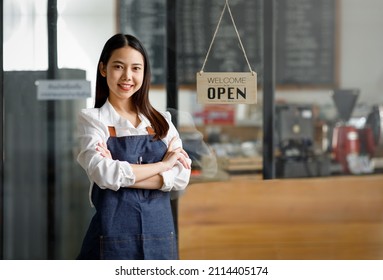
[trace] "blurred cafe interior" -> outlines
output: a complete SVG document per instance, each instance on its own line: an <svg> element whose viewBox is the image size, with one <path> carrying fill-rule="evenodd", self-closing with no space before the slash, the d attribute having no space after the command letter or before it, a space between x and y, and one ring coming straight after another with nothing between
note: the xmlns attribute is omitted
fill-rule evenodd
<svg viewBox="0 0 383 280"><path fill-rule="evenodd" d="M89 182L85 173L76 161L78 146L76 135L76 118L80 109L93 106L94 91L98 58L105 41L115 33L130 33L142 40L149 54L152 71L151 100L159 111L170 111L185 148L193 161L190 183L186 191L174 194L172 202L181 259L383 259L383 75L382 50L383 2L379 0L232 0L228 1L238 34L228 11L222 14L226 0L111 0L2 0L1 63L2 128L0 137L2 154L0 192L0 259L75 259L94 209L90 207L88 199ZM197 97L196 76L206 61L204 72L250 72L246 59L257 76L257 90L256 103L200 103ZM75 96L63 95L46 96L39 94L40 80L83 80L89 87L85 94ZM207 58L207 53L215 31L216 35Z"/></svg>

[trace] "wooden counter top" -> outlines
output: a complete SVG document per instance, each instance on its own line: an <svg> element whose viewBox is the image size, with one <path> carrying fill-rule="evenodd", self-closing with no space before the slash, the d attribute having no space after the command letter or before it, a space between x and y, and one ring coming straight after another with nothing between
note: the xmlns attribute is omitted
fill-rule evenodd
<svg viewBox="0 0 383 280"><path fill-rule="evenodd" d="M249 179L191 184L186 192L179 200L179 239L181 259L383 259L383 175L330 177L296 179L254 180Z"/></svg>

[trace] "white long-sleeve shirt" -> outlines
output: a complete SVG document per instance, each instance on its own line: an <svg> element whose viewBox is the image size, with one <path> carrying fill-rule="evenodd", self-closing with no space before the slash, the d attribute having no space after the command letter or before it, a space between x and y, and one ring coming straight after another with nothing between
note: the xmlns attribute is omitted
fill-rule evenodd
<svg viewBox="0 0 383 280"><path fill-rule="evenodd" d="M110 103L107 100L104 105L100 108L83 109L79 114L78 119L78 127L80 151L76 159L86 172L91 182L90 195L93 183L104 189L108 188L116 191L121 188L132 186L135 182L135 176L132 170L130 163L103 157L96 149L96 145L101 141L106 143L109 136L108 126L115 127L117 137L136 135L148 135L146 127L151 126L149 121L143 114L138 114L141 121L138 127L134 127L129 121L118 114ZM181 190L185 189L189 182L191 170L186 168L179 162L173 168L165 172L161 173L164 182L160 190L162 191ZM169 130L166 136L162 140L167 146L173 137L177 135L178 139L173 146L175 148L182 147L182 142L179 138L178 132L172 122L170 113L166 111L163 115L169 124ZM190 164L191 159L187 159Z"/></svg>

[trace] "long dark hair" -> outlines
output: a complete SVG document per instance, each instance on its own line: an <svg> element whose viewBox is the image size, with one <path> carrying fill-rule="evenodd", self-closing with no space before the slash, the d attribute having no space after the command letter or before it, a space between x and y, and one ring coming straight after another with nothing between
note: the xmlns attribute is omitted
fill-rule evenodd
<svg viewBox="0 0 383 280"><path fill-rule="evenodd" d="M148 58L147 52L139 40L134 36L126 34L116 34L109 39L105 44L99 59L97 71L96 86L95 108L99 108L103 106L109 95L109 89L106 78L102 76L99 67L101 61L106 66L114 50L127 46L129 46L138 51L143 55L144 61L144 74L143 83L140 89L132 95L132 101L138 109L138 111L148 118L155 132L155 139L159 139L165 137L169 129L169 125L165 118L150 104L149 97L150 78L151 78L150 64Z"/></svg>

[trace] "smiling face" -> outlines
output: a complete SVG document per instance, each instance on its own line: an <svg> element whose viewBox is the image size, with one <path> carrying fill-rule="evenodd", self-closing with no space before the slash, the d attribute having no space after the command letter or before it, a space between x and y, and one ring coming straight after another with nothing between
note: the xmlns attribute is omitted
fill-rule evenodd
<svg viewBox="0 0 383 280"><path fill-rule="evenodd" d="M138 51L129 46L125 46L125 47L114 50L106 65L101 62L99 68L101 75L106 78L109 89L109 97L110 101L122 102L130 100L130 97L141 88L144 78L144 56Z"/></svg>

